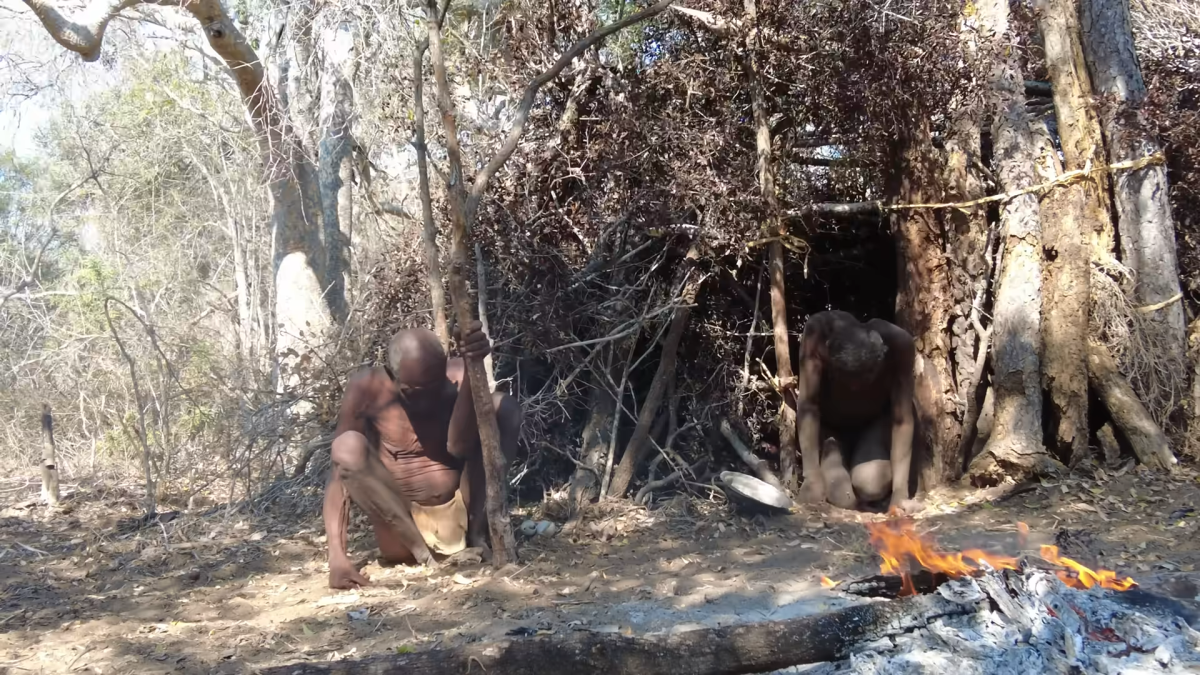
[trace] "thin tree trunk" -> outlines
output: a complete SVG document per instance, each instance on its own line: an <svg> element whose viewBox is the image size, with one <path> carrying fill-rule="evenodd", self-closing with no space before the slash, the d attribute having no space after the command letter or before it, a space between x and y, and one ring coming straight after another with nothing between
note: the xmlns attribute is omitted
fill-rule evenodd
<svg viewBox="0 0 1200 675"><path fill-rule="evenodd" d="M53 417L49 404L44 403L41 420L43 447L41 470L42 481L41 492L42 499L51 506L57 506L60 500L59 481L59 474L53 430Z"/></svg>
<svg viewBox="0 0 1200 675"><path fill-rule="evenodd" d="M674 378L677 353L701 280L700 276L690 263L699 255L693 245L684 264L684 274L690 277L685 280L678 307L674 310L668 332L664 340L659 363L650 388L639 412L639 419L611 482L608 494L620 496L626 493L645 454L652 426L667 389L668 382Z"/></svg>
<svg viewBox="0 0 1200 675"><path fill-rule="evenodd" d="M441 43L441 19L436 1L430 0L425 7L429 46L435 76L438 104L442 117L450 163L449 196L452 230L451 264L449 274L451 299L459 325L465 329L474 319L467 282L469 263L467 198L456 122ZM516 560L516 543L507 513L507 461L499 446L499 434L491 392L486 386L488 379L482 359L467 358L465 362L467 376L470 380L486 475L486 510L492 546L492 562L498 568Z"/></svg>
<svg viewBox="0 0 1200 675"><path fill-rule="evenodd" d="M757 55L758 40L756 0L744 0L744 12L749 29L745 38L746 54L743 59L743 67L751 94L756 143L758 184L767 210L767 229L779 237L785 233L775 182L775 174L772 159L772 144L766 96L761 80ZM793 376L787 318L787 303L784 278L785 256L782 244L778 239L769 243L770 292L776 365L776 376L782 383L791 380ZM780 464L782 483L786 490L794 493L796 486L796 457L798 453L795 411L785 400L781 401L777 421L780 440ZM805 477L814 475L817 467L803 466Z"/></svg>
<svg viewBox="0 0 1200 675"><path fill-rule="evenodd" d="M593 383L589 400L589 414L582 433L580 452L580 462L570 481L568 501L572 519L585 506L599 497L605 457L609 447L615 409L614 399L603 383Z"/></svg>
<svg viewBox="0 0 1200 675"><path fill-rule="evenodd" d="M1166 168L1163 164L1153 164L1142 169L1116 174L1113 192L1122 263L1133 271L1136 283L1130 294L1136 305L1159 307L1145 315L1142 325L1161 372L1177 376L1164 382L1167 392L1151 392L1151 383L1135 383L1143 397L1155 396L1168 412L1186 396L1187 376L1186 328L1178 267L1174 225L1169 198ZM1139 107L1148 95L1136 54L1127 0L1082 0L1081 15L1083 48L1094 91L1100 98L1109 163L1132 161L1162 152Z"/></svg>
<svg viewBox="0 0 1200 675"><path fill-rule="evenodd" d="M934 212L927 210L900 211L892 217L893 233L897 240L898 268L897 322L913 336L918 355L915 364L914 396L921 442L926 446L924 461L919 461L921 481L925 489L953 479L961 472L961 460L957 456L960 427L951 348L948 330L952 313L952 294L942 224ZM901 204L927 202L938 196L939 162L933 155L932 139L926 123L921 123L898 140L893 192ZM914 452L918 444L914 435Z"/></svg>
<svg viewBox="0 0 1200 675"><path fill-rule="evenodd" d="M431 296L434 330L445 349L449 348L450 337L445 306L446 302L437 237L437 227L433 217L428 168L428 159L425 135L423 88L423 56L428 47L428 40L423 40L415 47L413 64L414 92L414 137L413 146L417 155L419 190L422 212L422 236L427 282Z"/></svg>
<svg viewBox="0 0 1200 675"><path fill-rule="evenodd" d="M1046 195L1042 205L1043 240L1047 259L1044 274L1043 337L1044 342L1043 367L1049 407L1049 435L1057 456L1073 465L1086 457L1088 451L1087 368L1091 259L1111 256L1113 234L1108 208L1106 177L1097 174L1091 179L1057 188ZM1052 83L1056 115L1066 171L1102 163L1103 147L1098 120L1090 105L1091 89L1080 44L1078 16L1072 0L1038 0L1038 22L1045 48L1046 60Z"/></svg>
<svg viewBox="0 0 1200 675"><path fill-rule="evenodd" d="M997 484L1007 476L1016 478L1041 472L1054 465L1043 444L1042 420L1041 350L1042 260L1040 209L1037 197L1031 194L1014 198L1001 206L1001 268L993 306L992 342L994 418L991 432L982 452L972 461L969 473L976 484ZM993 36L986 48L993 61L991 77L993 120L994 169L1003 191L1020 190L1038 182L1034 170L1038 152L1026 112L1022 78L1015 58L1006 50L1010 40L1008 0L986 0L978 5L981 28Z"/></svg>

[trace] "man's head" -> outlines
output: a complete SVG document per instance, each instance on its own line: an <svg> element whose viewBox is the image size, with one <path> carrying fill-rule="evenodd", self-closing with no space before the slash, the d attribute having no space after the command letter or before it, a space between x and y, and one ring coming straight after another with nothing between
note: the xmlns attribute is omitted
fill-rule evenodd
<svg viewBox="0 0 1200 675"><path fill-rule="evenodd" d="M874 376L882 367L885 362L887 347L879 333L865 326L861 325L840 325L830 336L827 343L829 362L831 369L840 374L862 376Z"/></svg>
<svg viewBox="0 0 1200 675"><path fill-rule="evenodd" d="M387 370L404 403L420 406L440 390L440 385L446 382L447 357L436 335L427 329L405 329L397 333L389 343L387 355Z"/></svg>

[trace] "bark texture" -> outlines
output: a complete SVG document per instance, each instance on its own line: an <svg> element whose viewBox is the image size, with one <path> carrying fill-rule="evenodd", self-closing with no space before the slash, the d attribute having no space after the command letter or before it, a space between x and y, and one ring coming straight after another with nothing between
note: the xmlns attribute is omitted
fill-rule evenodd
<svg viewBox="0 0 1200 675"><path fill-rule="evenodd" d="M352 145L351 140L353 101L352 85L357 68L354 33L351 24L343 22L324 30L321 41L324 69L321 82L321 139L318 146L318 177L322 206L324 247L326 255L325 281L335 301L331 307L338 321L344 321L346 315L345 290L349 259L350 234L353 223Z"/></svg>
<svg viewBox="0 0 1200 675"><path fill-rule="evenodd" d="M768 672L789 666L844 659L861 643L921 627L939 617L961 615L975 611L975 605L955 603L934 593L882 603L871 603L793 619L688 631L659 639L624 636L616 633L577 631L558 636L504 641L405 655L384 656L361 660L315 664L302 663L265 669L262 675L458 675L475 672L509 675L542 675L546 673L650 675L684 673L691 675L714 675Z"/></svg>
<svg viewBox="0 0 1200 675"><path fill-rule="evenodd" d="M615 406L614 398L603 383L597 383L592 386L589 404L590 413L582 433L580 453L580 462L570 481L569 494L569 502L572 518L585 506L599 497L601 484L601 478L610 442Z"/></svg>
<svg viewBox="0 0 1200 675"><path fill-rule="evenodd" d="M960 426L949 331L952 314L952 293L942 225L932 210L897 211L892 217L892 227L897 246L898 289L896 311L897 322L913 336L916 349L914 395L917 414L917 432L914 436L914 455L919 457L921 483L927 488L953 479L961 472L962 460L957 454ZM940 173L939 162L934 158L930 133L923 124L898 140L895 152L892 191L900 203L921 203L935 201L940 195L937 189ZM924 455L917 455L917 448L924 446Z"/></svg>
<svg viewBox="0 0 1200 675"><path fill-rule="evenodd" d="M1073 464L1087 456L1088 448L1087 371L1087 339L1089 334L1090 262L1095 256L1110 257L1113 237L1108 207L1106 178L1101 173L1053 190L1043 199L1042 218L1045 255L1043 325L1045 387L1048 393L1050 437L1056 455ZM1076 170L1103 162L1103 146L1098 119L1091 105L1091 88L1080 45L1078 16L1073 0L1038 0L1038 23L1044 44L1066 170Z"/></svg>
<svg viewBox="0 0 1200 675"><path fill-rule="evenodd" d="M1186 373L1187 342L1184 310L1181 298L1174 224L1169 199L1166 166L1153 164L1139 170L1115 173L1113 193L1121 262L1133 271L1135 284L1130 291L1137 306L1160 306L1146 315L1141 328L1166 373ZM1106 139L1107 156L1110 163L1138 160L1162 151L1140 109L1147 93L1136 54L1127 0L1081 0L1082 43L1093 87L1100 100L1101 119ZM1167 392L1153 392L1166 398L1166 409L1182 400L1186 393L1186 376L1166 381ZM1142 394L1150 393L1143 383Z"/></svg>
<svg viewBox="0 0 1200 675"><path fill-rule="evenodd" d="M1017 478L1042 472L1054 464L1043 446L1041 362L1042 256L1040 209L1037 197L1028 193L1003 204L1000 225L1001 264L993 305L992 344L994 414L991 432L981 454L973 459L969 474L975 484L997 484L1007 476ZM991 74L992 133L995 171L1002 191L1021 190L1038 182L1034 169L1038 154L1025 107L1024 86L1017 62L1006 48L1009 43L1009 6L1007 0L986 0L978 5L980 22L989 38L988 53L993 60Z"/></svg>

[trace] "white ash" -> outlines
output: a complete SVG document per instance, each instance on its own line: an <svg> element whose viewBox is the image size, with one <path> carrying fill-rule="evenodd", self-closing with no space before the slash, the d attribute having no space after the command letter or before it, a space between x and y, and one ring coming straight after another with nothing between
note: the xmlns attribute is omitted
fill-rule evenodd
<svg viewBox="0 0 1200 675"><path fill-rule="evenodd" d="M1097 588L1085 591L1069 588L1053 575L1037 570L1026 573L1023 586L1020 581L1006 588L999 575L989 575L978 582L966 578L945 585L939 592L950 600L969 602L1009 591L1009 599L998 612L982 602L980 610L967 615L939 619L916 631L864 645L846 661L785 669L775 673L819 675L904 675L952 673L956 675L1023 675L1027 673L1096 673L1100 675L1132 675L1144 673L1200 673L1200 634L1180 618L1148 610L1140 611L1113 599L1116 592Z"/></svg>

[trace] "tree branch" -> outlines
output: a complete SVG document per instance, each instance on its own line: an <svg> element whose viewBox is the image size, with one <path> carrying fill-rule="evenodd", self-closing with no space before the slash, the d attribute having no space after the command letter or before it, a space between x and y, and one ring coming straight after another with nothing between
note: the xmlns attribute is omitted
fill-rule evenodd
<svg viewBox="0 0 1200 675"><path fill-rule="evenodd" d="M45 0L24 0L53 39L66 49L80 55L85 62L95 62L99 57L104 34L108 24L122 11L136 5L141 4L142 0L103 0L90 4L81 11L70 17L65 16L55 5Z"/></svg>
<svg viewBox="0 0 1200 675"><path fill-rule="evenodd" d="M669 7L675 0L661 0L654 5L628 17L599 29L575 44L557 60L553 66L534 79L528 86L523 95L507 139L498 152L478 174L471 188L466 207L467 221L471 221L490 179L515 151L522 135L537 94L541 87L555 78L579 55L596 43L610 35L659 14Z"/></svg>

